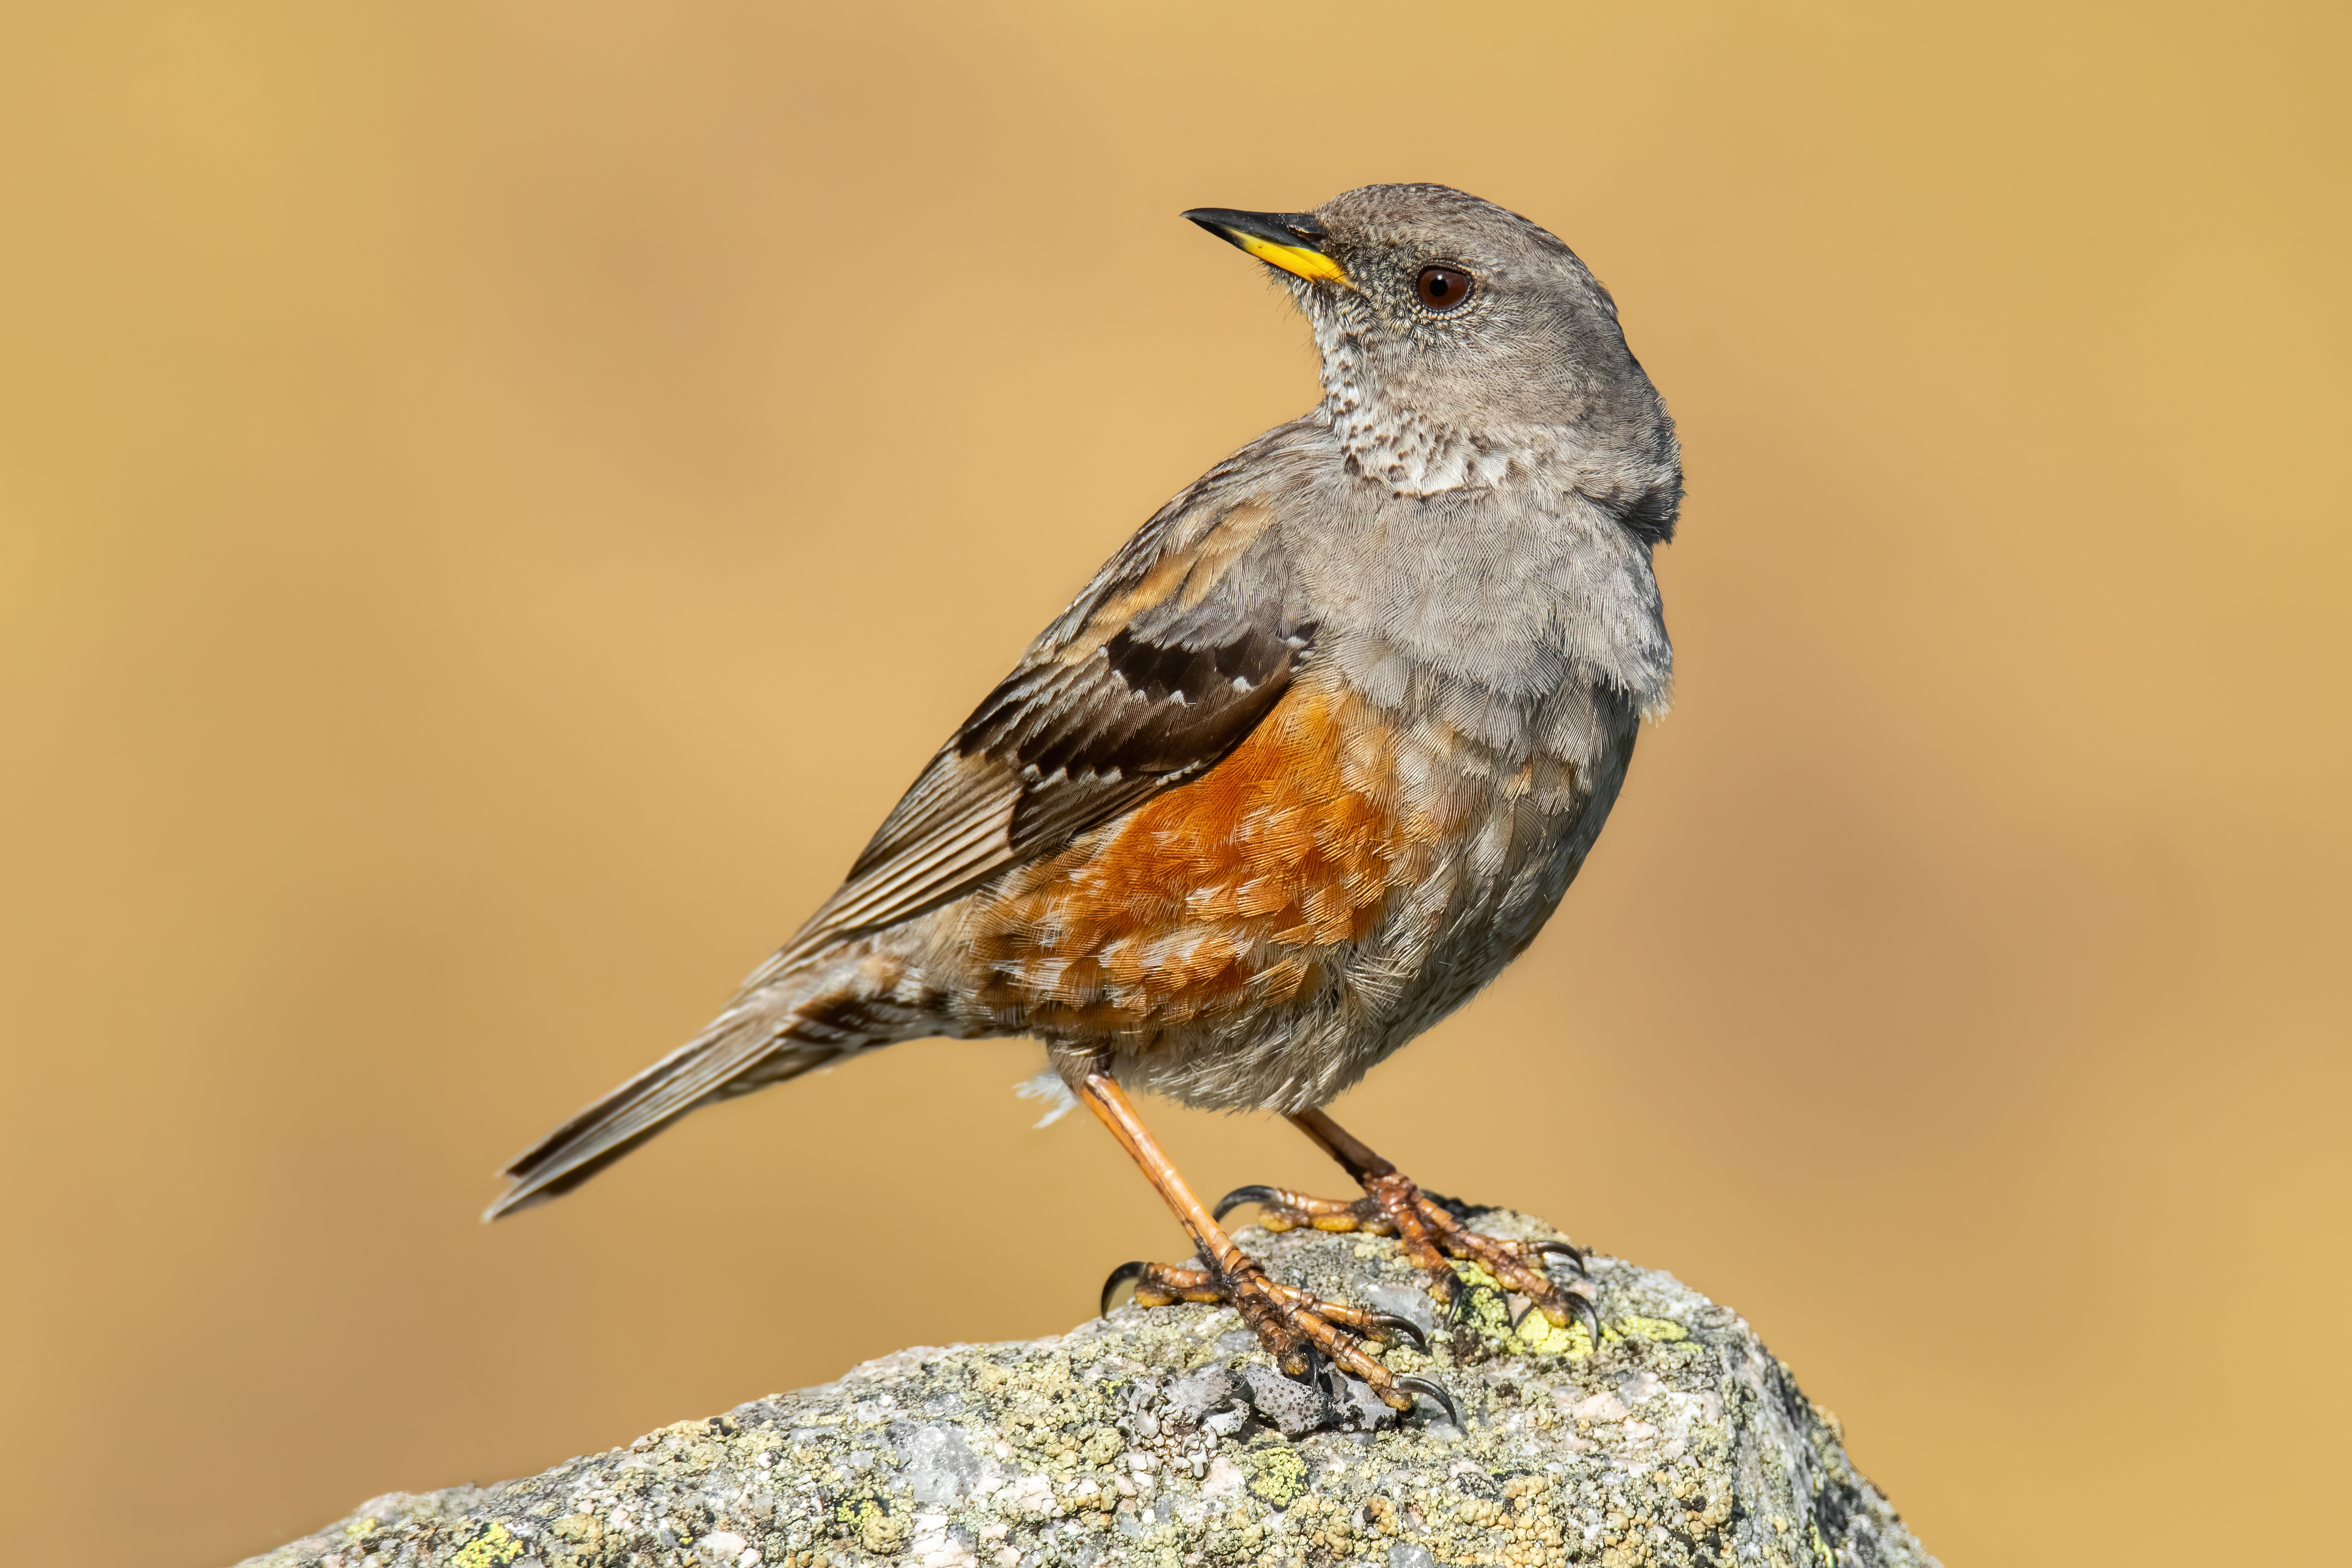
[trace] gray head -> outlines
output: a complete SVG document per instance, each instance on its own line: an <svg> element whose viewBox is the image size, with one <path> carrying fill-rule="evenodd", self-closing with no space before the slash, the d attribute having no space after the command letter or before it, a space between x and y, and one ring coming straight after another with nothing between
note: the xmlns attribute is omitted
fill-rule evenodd
<svg viewBox="0 0 2352 1568"><path fill-rule="evenodd" d="M1567 246L1538 225L1497 205L1440 184L1370 185L1339 195L1309 214L1259 214L1205 208L1183 214L1276 268L1312 323L1321 358L1326 412L1359 471L1406 495L1531 481L1572 483L1650 541L1670 537L1681 493L1678 448L1663 402L1625 343L1610 295Z"/></svg>

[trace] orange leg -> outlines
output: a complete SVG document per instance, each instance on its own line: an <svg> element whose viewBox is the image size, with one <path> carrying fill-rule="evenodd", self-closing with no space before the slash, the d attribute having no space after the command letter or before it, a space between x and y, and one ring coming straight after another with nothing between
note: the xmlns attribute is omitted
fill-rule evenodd
<svg viewBox="0 0 2352 1568"><path fill-rule="evenodd" d="M1310 1348L1369 1385L1391 1409L1410 1410L1416 1394L1433 1397L1459 1426L1452 1400L1443 1387L1426 1379L1397 1375L1365 1352L1364 1342L1421 1337L1408 1321L1328 1301L1274 1281L1234 1242L1185 1183L1142 1122L1120 1086L1108 1074L1095 1072L1073 1079L1072 1090L1108 1129L1162 1197L1197 1248L1205 1269L1130 1262L1113 1273L1104 1291L1105 1309L1118 1285L1133 1281L1138 1302L1150 1307L1181 1301L1230 1302L1289 1377L1305 1378L1312 1369Z"/></svg>

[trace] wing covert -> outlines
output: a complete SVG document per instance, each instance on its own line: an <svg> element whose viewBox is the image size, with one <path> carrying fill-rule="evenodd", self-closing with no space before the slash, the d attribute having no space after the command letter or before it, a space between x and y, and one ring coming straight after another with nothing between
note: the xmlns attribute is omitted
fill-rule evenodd
<svg viewBox="0 0 2352 1568"><path fill-rule="evenodd" d="M857 859L843 886L749 985L840 935L896 923L962 894L1008 867L1057 849L1075 836L1211 768L1240 743L1284 695L1316 630L1300 615L1266 495L1234 496L1222 483L1238 465L1229 460L1152 518L1039 639L931 760Z"/></svg>

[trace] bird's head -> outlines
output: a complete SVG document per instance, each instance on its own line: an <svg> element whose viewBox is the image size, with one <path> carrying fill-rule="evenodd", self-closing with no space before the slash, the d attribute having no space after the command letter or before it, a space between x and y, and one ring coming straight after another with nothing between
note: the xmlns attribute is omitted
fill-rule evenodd
<svg viewBox="0 0 2352 1568"><path fill-rule="evenodd" d="M1678 452L1662 402L1625 343L1610 295L1565 244L1536 224L1493 204L1443 185L1391 183L1348 191L1309 213L1275 214L1199 208L1183 215L1274 267L1312 323L1320 354L1326 412L1362 473L1408 494L1498 484L1559 462L1627 470L1620 477L1660 497L1648 503L1647 531L1665 538L1680 492Z"/></svg>

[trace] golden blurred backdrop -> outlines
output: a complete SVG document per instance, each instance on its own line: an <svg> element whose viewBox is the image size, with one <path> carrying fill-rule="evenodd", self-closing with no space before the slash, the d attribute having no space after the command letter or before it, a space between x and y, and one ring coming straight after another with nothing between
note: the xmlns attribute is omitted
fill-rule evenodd
<svg viewBox="0 0 2352 1568"><path fill-rule="evenodd" d="M1183 1250L1156 1198L1083 1115L1033 1132L1030 1043L919 1044L693 1119L572 1198L491 1228L476 1221L504 1158L688 1033L829 889L929 751L1129 530L1204 466L1315 395L1304 330L1248 261L1175 217L1192 204L1296 209L1368 181L1441 179L1532 214L1594 266L1682 424L1692 497L1662 570L1683 675L1594 861L1538 945L1495 989L1341 1102L1347 1122L1438 1188L1526 1207L1737 1305L1845 1424L1856 1456L1948 1563L2323 1560L2352 1385L2326 1338L2347 1289L2347 570L2346 10L2316 5L1092 5L85 3L0 17L0 719L5 719L1 1469L14 1562L218 1564L300 1533L376 1493L526 1473L911 1343L1036 1335L1081 1320L1111 1264ZM1337 1176L1278 1122L1150 1110L1200 1188Z"/></svg>

